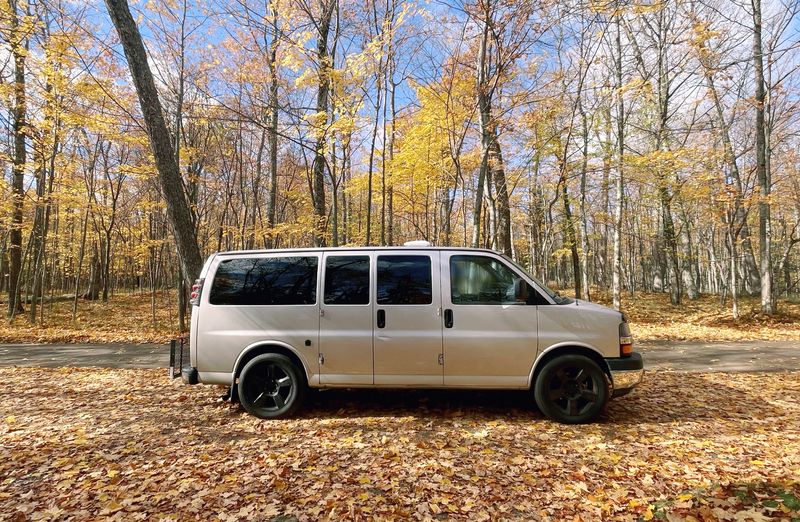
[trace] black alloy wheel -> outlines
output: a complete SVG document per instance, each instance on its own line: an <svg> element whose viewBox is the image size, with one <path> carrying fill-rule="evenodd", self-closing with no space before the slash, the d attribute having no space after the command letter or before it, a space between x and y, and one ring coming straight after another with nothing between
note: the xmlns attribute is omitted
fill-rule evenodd
<svg viewBox="0 0 800 522"><path fill-rule="evenodd" d="M609 400L609 387L606 375L596 362L583 355L571 354L557 357L546 363L540 372L534 385L534 396L537 404L542 412L552 419L565 424L580 424L590 422L603 410Z"/></svg>
<svg viewBox="0 0 800 522"><path fill-rule="evenodd" d="M301 375L300 370L288 357L277 354L265 354L256 357L247 363L241 373L238 385L239 398L242 405L249 413L261 418L272 419L288 417L295 413L300 406L305 395L305 382Z"/></svg>

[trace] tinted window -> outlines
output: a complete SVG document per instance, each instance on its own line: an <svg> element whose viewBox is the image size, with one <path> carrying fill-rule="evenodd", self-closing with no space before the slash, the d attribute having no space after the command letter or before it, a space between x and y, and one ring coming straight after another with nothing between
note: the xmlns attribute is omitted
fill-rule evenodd
<svg viewBox="0 0 800 522"><path fill-rule="evenodd" d="M331 256L326 258L324 300L324 304L338 304L361 305L369 303L369 280L370 260L368 256Z"/></svg>
<svg viewBox="0 0 800 522"><path fill-rule="evenodd" d="M431 258L427 256L405 255L378 256L377 281L377 304L394 305L432 304L431 264Z"/></svg>
<svg viewBox="0 0 800 522"><path fill-rule="evenodd" d="M538 295L532 287L508 267L496 259L484 256L457 256L450 257L450 280L451 300L453 304L506 304L532 302Z"/></svg>
<svg viewBox="0 0 800 522"><path fill-rule="evenodd" d="M293 305L312 304L316 303L317 257L273 257L271 258L239 258L222 261L217 269L210 294L210 303L218 305Z"/></svg>

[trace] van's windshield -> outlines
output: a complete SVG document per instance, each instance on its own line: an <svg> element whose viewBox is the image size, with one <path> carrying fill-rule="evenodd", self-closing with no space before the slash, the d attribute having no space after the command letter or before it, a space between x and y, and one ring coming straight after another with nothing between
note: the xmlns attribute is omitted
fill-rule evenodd
<svg viewBox="0 0 800 522"><path fill-rule="evenodd" d="M537 278L533 276L530 272L510 257L505 254L501 254L501 256L515 267L526 275L537 284L537 286L558 304L569 304L574 302L573 299L565 296L561 296L558 292L553 291Z"/></svg>

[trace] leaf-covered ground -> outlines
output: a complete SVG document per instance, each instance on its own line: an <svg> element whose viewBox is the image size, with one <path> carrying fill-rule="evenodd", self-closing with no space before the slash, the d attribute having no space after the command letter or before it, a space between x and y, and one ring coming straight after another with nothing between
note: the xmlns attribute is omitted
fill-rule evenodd
<svg viewBox="0 0 800 522"><path fill-rule="evenodd" d="M260 421L219 400L220 389L168 381L163 370L26 369L1 368L0 377L0 519L91 519L110 516L121 520L171 518L283 520L356 519L582 519L759 520L800 518L800 373L746 374L699 374L651 373L631 396L614 400L602 422L587 426L562 426L541 418L523 393L475 392L334 391L319 393L296 420Z"/></svg>
<svg viewBox="0 0 800 522"><path fill-rule="evenodd" d="M79 300L76 319L72 320L73 301L69 300L57 301L45 304L45 323L30 324L26 314L15 317L12 323L6 320L0 321L0 342L11 343L101 343L110 342L143 343L150 342L165 343L179 334L175 292L164 292L156 294L154 311L151 293L130 293L111 296L108 302Z"/></svg>
<svg viewBox="0 0 800 522"><path fill-rule="evenodd" d="M742 296L739 303L740 317L736 321L732 317L730 299L723 307L717 295L704 294L695 300L684 299L680 306L672 306L666 293L624 293L623 298L623 309L629 317L635 339L643 341L656 340L678 340L707 342L715 341L766 340L800 340L800 303L780 299L777 313L770 317L760 313L760 297ZM610 306L611 296L599 293L592 299Z"/></svg>

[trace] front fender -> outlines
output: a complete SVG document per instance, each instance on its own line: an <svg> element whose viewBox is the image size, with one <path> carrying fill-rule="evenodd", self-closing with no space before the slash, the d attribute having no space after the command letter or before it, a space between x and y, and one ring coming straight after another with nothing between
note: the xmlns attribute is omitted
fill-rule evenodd
<svg viewBox="0 0 800 522"><path fill-rule="evenodd" d="M565 341L550 346L540 352L535 360L529 373L528 384L529 388L533 386L533 379L536 372L542 361L548 358L552 353L560 351L567 354L571 349L574 353L577 347L577 353L588 350L596 354L599 359L605 361L605 357L601 350L587 343L575 341ZM608 367L605 362L602 367L606 373L610 373Z"/></svg>

